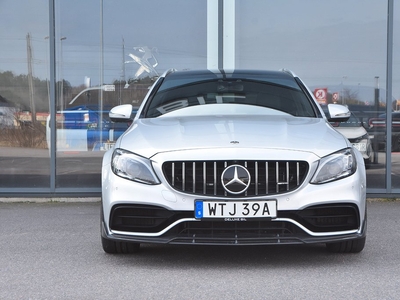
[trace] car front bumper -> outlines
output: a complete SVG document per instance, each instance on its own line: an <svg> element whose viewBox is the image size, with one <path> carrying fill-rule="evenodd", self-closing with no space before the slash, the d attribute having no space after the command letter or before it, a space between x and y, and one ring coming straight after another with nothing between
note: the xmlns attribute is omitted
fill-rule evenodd
<svg viewBox="0 0 400 300"><path fill-rule="evenodd" d="M287 244L316 243L327 243L362 238L366 236L366 193L365 170L361 154L358 151L357 162L360 166L353 175L336 181L318 185L309 183L317 167L315 158L306 153L304 159L310 163L310 169L306 179L296 190L280 194L237 198L210 196L201 196L174 190L165 180L160 166L155 162L153 166L162 184L154 185L147 185L131 181L115 175L107 163L109 159L105 157L102 177L102 236L110 240L143 243L226 245ZM223 201L271 200L276 201L277 217L248 219L242 221L225 219L195 219L195 200Z"/></svg>
<svg viewBox="0 0 400 300"><path fill-rule="evenodd" d="M127 241L141 243L220 245L255 245L288 244L325 243L362 238L366 235L366 217L359 218L356 205L328 205L315 207L301 211L280 211L277 218L266 220L235 221L213 220L199 220L189 216L194 212L175 212L166 217L161 228L156 224L152 227L148 219L141 225L139 220L143 220L145 216L141 216L132 222L126 221L126 215L123 223L115 224L115 215L112 219L114 229L110 229L103 220L102 225L102 237L117 241ZM329 211L332 212L337 211L337 216L325 214ZM310 211L320 211L321 215L317 216ZM131 206L122 206L127 210L131 209Z"/></svg>

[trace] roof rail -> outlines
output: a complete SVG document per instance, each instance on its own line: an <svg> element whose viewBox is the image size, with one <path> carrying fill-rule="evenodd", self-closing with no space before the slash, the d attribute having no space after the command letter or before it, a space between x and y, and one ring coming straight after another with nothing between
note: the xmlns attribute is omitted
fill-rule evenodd
<svg viewBox="0 0 400 300"><path fill-rule="evenodd" d="M288 69L284 68L283 68L279 70L290 75L294 77L298 77L295 73Z"/></svg>
<svg viewBox="0 0 400 300"><path fill-rule="evenodd" d="M171 73L178 71L176 70L178 69L171 68L167 70L161 75L161 77L165 77Z"/></svg>

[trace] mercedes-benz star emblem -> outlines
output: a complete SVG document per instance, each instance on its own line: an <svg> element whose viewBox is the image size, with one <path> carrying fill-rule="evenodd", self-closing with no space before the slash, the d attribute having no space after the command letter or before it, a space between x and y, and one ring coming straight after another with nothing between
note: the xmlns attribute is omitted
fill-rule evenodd
<svg viewBox="0 0 400 300"><path fill-rule="evenodd" d="M222 185L226 191L232 194L240 194L246 191L250 185L251 179L250 174L247 169L240 165L231 165L226 168L221 175L221 179Z"/></svg>

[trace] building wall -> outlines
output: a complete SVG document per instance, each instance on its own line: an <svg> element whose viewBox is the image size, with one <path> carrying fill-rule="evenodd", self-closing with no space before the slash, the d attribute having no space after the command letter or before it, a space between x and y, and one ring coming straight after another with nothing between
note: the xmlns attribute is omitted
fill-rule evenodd
<svg viewBox="0 0 400 300"><path fill-rule="evenodd" d="M371 126L371 119L381 118L388 121L398 108L395 100L400 98L400 7L392 5L394 1L368 0L311 1L233 0L156 0L88 0L84 1L36 0L3 0L0 4L0 145L0 195L61 195L100 195L101 160L104 153L124 129L108 122L107 111L114 105L129 103L139 105L155 77L170 68L183 69L197 69L211 67L266 69L288 68L300 76L313 91L324 90L327 96L320 101L346 103L365 126L374 148L367 174L368 194L400 195L400 128L394 118L393 127ZM392 138L386 139L387 132Z"/></svg>

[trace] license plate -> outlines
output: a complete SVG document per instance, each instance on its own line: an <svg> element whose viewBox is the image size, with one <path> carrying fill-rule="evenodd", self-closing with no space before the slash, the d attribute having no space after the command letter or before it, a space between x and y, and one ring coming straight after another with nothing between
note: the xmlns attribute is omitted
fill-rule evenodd
<svg viewBox="0 0 400 300"><path fill-rule="evenodd" d="M221 218L239 220L244 220L247 218L276 218L277 214L277 206L275 200L253 201L206 201L197 200L195 203L195 217L199 219L206 218Z"/></svg>
<svg viewBox="0 0 400 300"><path fill-rule="evenodd" d="M352 143L353 147L360 151L366 151L366 144L364 143L353 143L353 145Z"/></svg>

